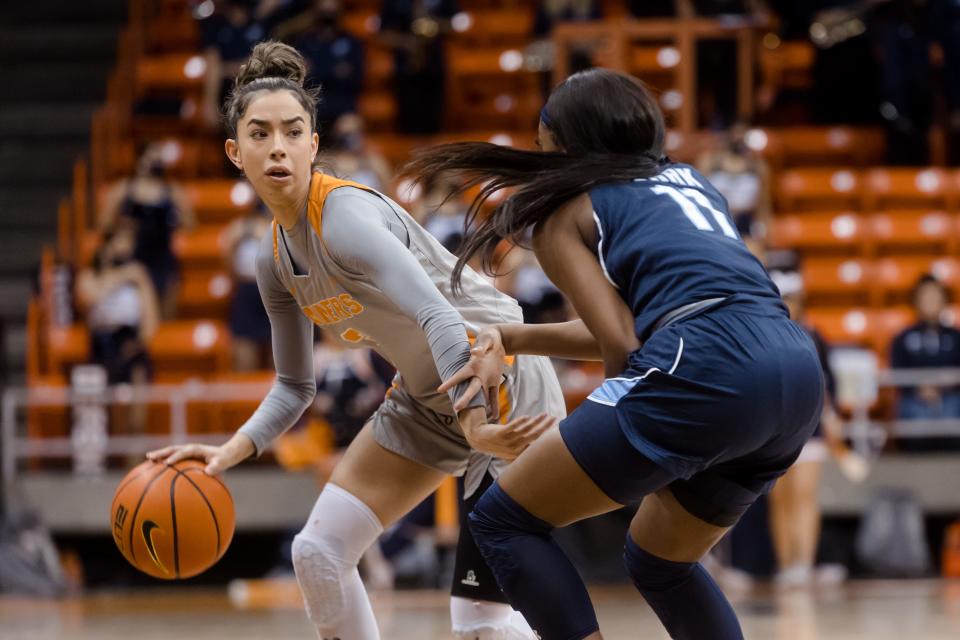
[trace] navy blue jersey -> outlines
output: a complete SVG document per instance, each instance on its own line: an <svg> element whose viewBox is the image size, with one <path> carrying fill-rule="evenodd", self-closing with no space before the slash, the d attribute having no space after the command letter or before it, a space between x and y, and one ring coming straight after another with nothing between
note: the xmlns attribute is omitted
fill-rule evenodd
<svg viewBox="0 0 960 640"><path fill-rule="evenodd" d="M599 186L589 192L599 233L599 258L608 278L634 313L636 334L640 340L646 340L655 323L665 314L684 305L708 299L735 296L756 301L778 314L787 314L778 291L761 264L747 249L737 233L723 196L693 167L681 164L665 165L660 174L651 178Z"/></svg>

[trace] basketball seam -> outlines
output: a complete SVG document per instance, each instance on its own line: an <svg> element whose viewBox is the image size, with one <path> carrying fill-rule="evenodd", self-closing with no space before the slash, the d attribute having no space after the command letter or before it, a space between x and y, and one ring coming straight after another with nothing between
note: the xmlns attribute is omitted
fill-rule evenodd
<svg viewBox="0 0 960 640"><path fill-rule="evenodd" d="M175 504L175 483L182 473L174 467L175 475L170 484L170 502L173 540L173 549L175 577L180 579L177 522Z"/></svg>
<svg viewBox="0 0 960 640"><path fill-rule="evenodd" d="M220 531L216 513L207 497L199 487L188 475L189 471L194 470L202 472L204 471L202 469L192 468L181 472L178 470L183 476L197 491L207 505L214 523L217 537L216 549L217 553L217 557L219 560L221 541ZM217 481L226 491L226 487L218 480Z"/></svg>
<svg viewBox="0 0 960 640"><path fill-rule="evenodd" d="M167 471L172 467L167 466L149 481L142 491L136 506L132 514L129 540L131 557L131 563L136 566L135 557L135 548L133 542L134 533L136 529L136 521L139 510L146 495L153 483L157 480Z"/></svg>

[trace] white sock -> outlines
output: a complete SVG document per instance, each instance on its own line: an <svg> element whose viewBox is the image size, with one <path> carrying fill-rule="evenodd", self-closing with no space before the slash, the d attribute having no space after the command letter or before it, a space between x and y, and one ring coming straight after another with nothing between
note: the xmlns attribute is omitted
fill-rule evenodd
<svg viewBox="0 0 960 640"><path fill-rule="evenodd" d="M509 604L485 601L478 601L452 595L450 603L451 619L454 636L466 640L534 640L537 636L521 614L513 609Z"/></svg>
<svg viewBox="0 0 960 640"><path fill-rule="evenodd" d="M383 529L375 514L360 500L342 488L327 483L313 507L308 522L294 540L293 553L295 573L303 595L308 616L316 626L321 640L380 640L371 605L358 571L358 563L365 550L376 541Z"/></svg>

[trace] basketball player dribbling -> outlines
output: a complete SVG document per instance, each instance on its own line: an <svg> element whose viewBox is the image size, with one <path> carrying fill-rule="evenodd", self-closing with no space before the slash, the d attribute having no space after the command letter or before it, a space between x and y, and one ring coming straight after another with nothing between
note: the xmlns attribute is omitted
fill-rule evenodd
<svg viewBox="0 0 960 640"><path fill-rule="evenodd" d="M348 448L293 543L293 563L309 616L322 639L371 640L381 637L357 568L361 556L383 531L431 494L449 474L465 474L466 510L498 474L503 460L512 459L565 414L563 396L548 358L524 356L504 362L504 380L470 399L465 409L455 413L452 399L464 393L466 382L443 394L436 389L470 359L468 332L475 335L489 324L523 322L518 304L470 270L464 271L462 293L454 294L449 283L456 259L397 205L377 191L312 170L318 146L314 117L317 98L303 87L305 67L298 51L273 41L257 45L239 75L224 111L230 135L225 150L273 214L272 230L264 237L257 263L257 283L270 318L277 380L252 417L223 446L176 445L148 453L153 460L203 459L209 474L220 473L264 449L299 418L315 394L312 354L313 323L351 347L374 348L397 368L398 376L382 405ZM527 624L506 602L465 527L461 530L451 603L454 637L473 640L521 640L535 637ZM498 412L504 416L501 425L487 422ZM486 400L495 396L502 402L494 407Z"/></svg>

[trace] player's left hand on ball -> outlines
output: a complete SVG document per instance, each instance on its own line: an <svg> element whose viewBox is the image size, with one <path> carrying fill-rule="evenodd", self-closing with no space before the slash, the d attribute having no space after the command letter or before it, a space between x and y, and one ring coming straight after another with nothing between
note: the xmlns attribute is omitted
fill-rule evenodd
<svg viewBox="0 0 960 640"><path fill-rule="evenodd" d="M171 465L182 460L191 459L201 460L207 464L205 471L208 475L217 475L235 464L228 461L223 454L222 447L199 444L186 444L182 445L172 445L146 453L146 457L153 461Z"/></svg>

